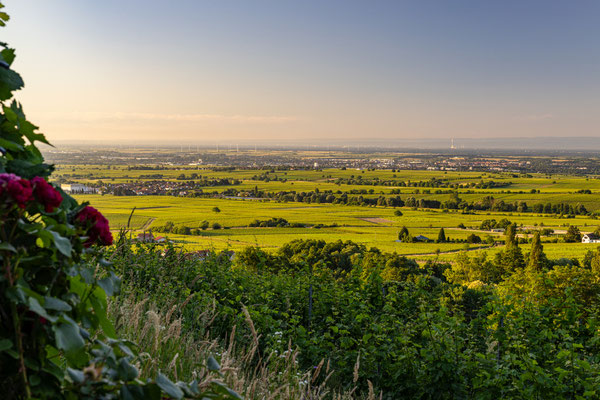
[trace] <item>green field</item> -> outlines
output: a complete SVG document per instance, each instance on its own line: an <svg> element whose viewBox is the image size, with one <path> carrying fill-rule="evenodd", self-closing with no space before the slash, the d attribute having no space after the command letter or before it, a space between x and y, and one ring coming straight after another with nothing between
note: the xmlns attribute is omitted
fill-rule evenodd
<svg viewBox="0 0 600 400"><path fill-rule="evenodd" d="M136 232L162 226L170 220L177 226L199 227L202 221L221 224L225 229L207 229L199 235L156 234L184 244L187 249L236 249L256 245L266 249L275 249L294 239L350 240L386 251L393 251L421 259L433 257L438 250L441 258L451 260L459 250L482 251L479 244L451 243L400 243L396 241L400 228L405 225L413 235L423 235L435 240L440 228L445 228L446 236L453 239L464 239L473 232L483 238L489 235L501 240L501 234L478 230L481 221L493 218L497 220L507 218L526 229L534 229L536 224L544 223L544 227L553 228L558 235L565 230L567 224L577 225L583 232L593 231L599 223L595 218L581 216L566 219L548 215L541 216L529 213L487 213L463 214L459 212L446 212L439 210L414 210L406 207L401 208L403 216L395 216L395 208L352 206L328 204L282 203L269 201L204 198L191 198L167 196L138 196L78 195L77 200L88 201L104 213L115 230L125 227L131 212L136 207L129 226ZM594 245L585 244L545 243L547 253L551 257L580 257ZM256 219L265 220L272 218L283 218L292 223L308 224L303 228L249 228L248 224ZM497 246L486 250L492 253L501 247ZM321 224L332 227L314 228L316 224ZM462 222L468 229L456 228ZM221 212L214 212L213 207L218 207ZM550 241L554 237L547 237L545 241Z"/></svg>
<svg viewBox="0 0 600 400"><path fill-rule="evenodd" d="M396 241L400 228L405 225L413 236L423 235L435 240L440 228L445 228L447 238L464 240L473 233L485 240L490 235L497 241L502 239L501 233L478 231L482 220L507 218L525 230L554 228L556 236L544 237L545 250L551 258L580 257L595 245L552 243L571 225L577 225L582 232L593 232L600 223L594 213L600 209L597 195L600 191L600 180L595 177L538 174L528 175L505 173L408 170L403 171L340 169L268 171L264 169L219 171L209 167L171 167L155 170L137 170L124 166L82 165L64 165L57 167L58 182L109 183L144 182L148 175L161 174L164 181L173 181L182 174L189 176L193 173L209 179L226 178L242 181L240 185L205 187L205 192L221 192L232 187L240 191L260 190L267 193L288 192L330 191L337 194L366 190L365 198L389 196L393 190L405 200L410 197L442 201L449 200L454 189L465 202L477 201L487 196L510 203L524 201L530 206L537 203L553 203L583 204L591 215L572 218L553 214L513 213L480 211L465 214L457 210L401 208L403 216L396 216L392 207L356 206L244 199L150 196L78 195L76 199L90 202L106 215L115 231L126 226L132 209L136 208L129 225L133 232L158 228L170 221L177 227L185 226L195 230L204 221L220 224L224 229L206 229L195 235L157 234L183 244L188 249L236 249L256 245L266 249L275 249L294 239L350 240L386 251L396 252L420 259L435 257L452 260L458 251L467 250L474 253L484 251L491 255L502 246L456 243L400 243ZM290 223L306 224L304 228L248 228L251 221L284 218ZM393 186L338 182L338 179L359 179L367 182L392 180L403 185ZM433 178L450 185L465 185L459 188L425 187ZM504 186L494 188L476 188L467 186L491 180ZM252 179L268 172L269 181ZM590 190L592 194L575 193L583 189ZM461 223L468 229L458 229ZM222 212L213 212L217 206Z"/></svg>

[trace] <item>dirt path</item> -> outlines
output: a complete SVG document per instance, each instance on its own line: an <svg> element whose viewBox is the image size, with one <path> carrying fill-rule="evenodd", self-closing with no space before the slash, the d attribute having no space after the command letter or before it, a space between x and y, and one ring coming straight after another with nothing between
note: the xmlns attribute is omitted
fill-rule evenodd
<svg viewBox="0 0 600 400"><path fill-rule="evenodd" d="M358 219L375 224L379 225L380 224L392 224L396 221L389 220L384 218L372 217L358 217Z"/></svg>
<svg viewBox="0 0 600 400"><path fill-rule="evenodd" d="M150 218L138 229L144 231L149 228L149 226L157 219L155 218Z"/></svg>

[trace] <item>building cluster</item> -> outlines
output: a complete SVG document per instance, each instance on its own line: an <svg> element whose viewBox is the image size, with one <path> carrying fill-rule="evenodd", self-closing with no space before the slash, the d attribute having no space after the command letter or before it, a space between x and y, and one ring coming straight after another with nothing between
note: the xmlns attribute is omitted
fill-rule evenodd
<svg viewBox="0 0 600 400"><path fill-rule="evenodd" d="M158 195L185 196L193 195L195 193L201 193L202 189L206 189L206 185L191 180L181 181L157 180L151 180L147 181L140 181L111 184L104 184L98 191L103 194L111 194L119 196L129 196Z"/></svg>
<svg viewBox="0 0 600 400"><path fill-rule="evenodd" d="M77 183L71 183L69 184L61 184L60 186L62 190L66 193L73 194L93 194L97 193L97 189L92 187L87 186L83 184Z"/></svg>

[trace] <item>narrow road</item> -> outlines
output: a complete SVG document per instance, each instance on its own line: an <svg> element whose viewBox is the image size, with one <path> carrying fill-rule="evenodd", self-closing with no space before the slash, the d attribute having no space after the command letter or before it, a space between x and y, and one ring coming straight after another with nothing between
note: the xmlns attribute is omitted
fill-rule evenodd
<svg viewBox="0 0 600 400"><path fill-rule="evenodd" d="M150 218L138 229L144 231L149 228L149 226L157 219L155 218ZM134 229L136 228L131 228Z"/></svg>

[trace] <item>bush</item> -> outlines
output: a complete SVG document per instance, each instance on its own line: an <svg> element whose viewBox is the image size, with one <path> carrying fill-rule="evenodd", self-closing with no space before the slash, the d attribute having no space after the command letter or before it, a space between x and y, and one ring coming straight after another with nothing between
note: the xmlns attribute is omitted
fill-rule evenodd
<svg viewBox="0 0 600 400"><path fill-rule="evenodd" d="M468 243L475 244L482 243L482 238L474 234L471 234L467 236L466 241Z"/></svg>

